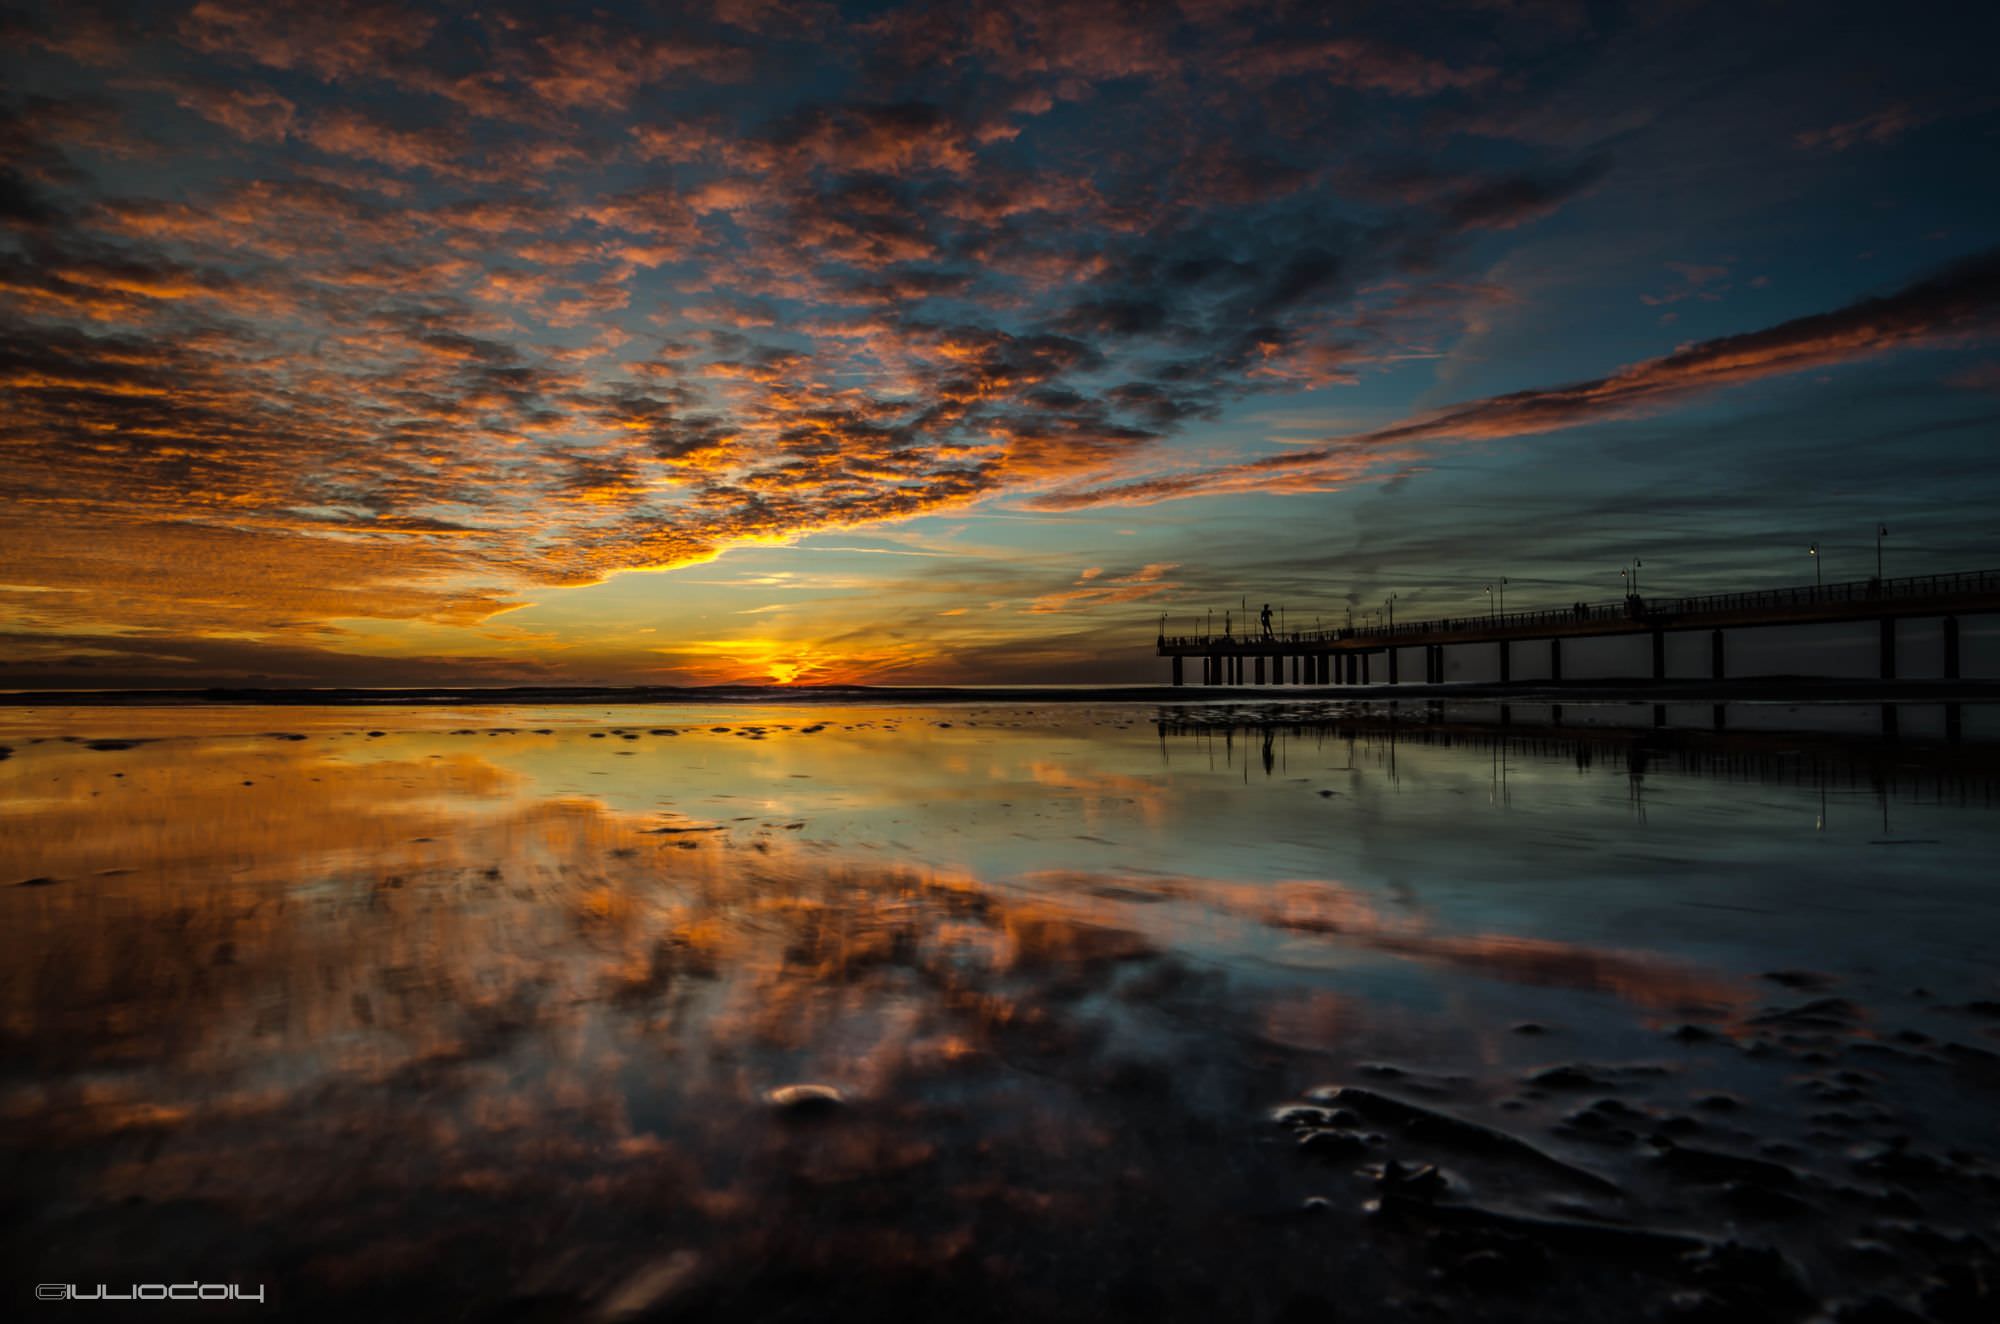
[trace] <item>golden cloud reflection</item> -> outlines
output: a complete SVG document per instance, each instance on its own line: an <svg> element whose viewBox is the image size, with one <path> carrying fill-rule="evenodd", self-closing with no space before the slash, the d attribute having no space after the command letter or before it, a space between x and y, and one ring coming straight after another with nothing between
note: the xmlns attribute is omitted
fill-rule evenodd
<svg viewBox="0 0 2000 1324"><path fill-rule="evenodd" d="M771 1260L938 1268L971 1261L993 1219L1101 1223L1112 1204L1157 1198L1173 1164L1135 1156L1176 1077L1262 1071L1272 1045L1356 1053L1406 1018L1373 1007L1365 991L1255 972L1270 944L1305 941L1392 957L1411 969L1607 993L1643 1009L1736 999L1724 982L1644 955L1443 929L1393 917L1356 886L1324 881L1281 884L1062 866L1079 842L1050 824L1062 805L1090 835L1163 830L1201 788L1079 759L1074 740L1120 750L1121 724L1011 722L984 712L825 709L650 715L651 726L518 712L513 726L446 727L465 716L298 711L290 732L240 732L229 715L117 713L127 740L21 738L1 769L0 892L15 957L0 973L0 1117L17 1145L0 1151L24 1184L90 1216L64 1231L71 1264L133 1267L117 1211L202 1208L209 1236L284 1225L291 1286L355 1293L478 1248L519 1256L504 1291L594 1303L687 1292ZM767 1101L774 1087L803 1081L839 1091L843 1125L788 1124ZM995 841L1043 834L1013 854L949 843L982 813ZM665 1250L630 1239L633 1224L677 1229ZM953 1193L936 1218L911 1219L908 1207Z"/></svg>

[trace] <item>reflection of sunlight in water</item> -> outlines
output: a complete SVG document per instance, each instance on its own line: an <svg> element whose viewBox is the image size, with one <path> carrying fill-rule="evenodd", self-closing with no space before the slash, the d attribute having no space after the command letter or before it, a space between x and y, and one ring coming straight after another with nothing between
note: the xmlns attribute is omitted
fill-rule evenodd
<svg viewBox="0 0 2000 1324"><path fill-rule="evenodd" d="M1506 805L1484 810L1492 752L1291 741L1268 778L1162 756L1155 733L1076 714L1031 721L1009 711L905 713L824 708L697 714L285 712L286 735L243 734L273 714L92 712L77 730L159 738L120 750L43 740L20 714L0 776L0 888L13 956L0 974L0 1119L74 1168L25 1170L85 1207L184 1201L291 1226L330 1283L410 1271L450 1240L427 1221L558 1209L614 1241L619 1218L663 1219L694 1258L620 1265L672 1285L718 1262L769 1255L772 1221L801 1196L862 1178L1087 1219L1128 1166L1132 1109L1227 1110L1273 1053L1301 1054L1319 1074L1374 1056L1434 1057L1510 1071L1545 1051L1511 1033L1518 1021L1561 1021L1570 1053L1693 1020L1735 1034L1758 1007L1760 971L1868 951L1891 983L1947 946L1955 856L1904 855L1899 878L1926 900L1877 908L1862 926L1825 901L1874 883L1870 857L1847 848L1793 870L1807 788L1747 800L1736 788L1655 772L1648 820L1630 817L1625 771L1513 756ZM922 1225L857 1215L846 1248L866 1257L930 1261L974 1243L966 1218ZM795 1081L835 1086L860 1124L823 1133L771 1127L768 1092ZM523 1272L573 1290L578 1264L530 1254ZM1907 940L1897 959L1878 957L1884 931ZM1987 844L1958 819L1960 851ZM1749 913L1784 913L1785 933Z"/></svg>

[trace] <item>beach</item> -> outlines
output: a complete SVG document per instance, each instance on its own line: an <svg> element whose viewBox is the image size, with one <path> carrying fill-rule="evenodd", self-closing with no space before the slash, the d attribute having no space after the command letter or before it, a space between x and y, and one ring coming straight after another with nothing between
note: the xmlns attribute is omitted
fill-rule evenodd
<svg viewBox="0 0 2000 1324"><path fill-rule="evenodd" d="M9 1280L119 1291L192 1279L259 1285L284 1318L972 1318L1990 1320L1995 1308L1993 1108L2000 1097L1999 747L1991 710L1914 704L1884 740L1874 704L1693 706L1655 725L1653 702L1547 704L1515 703L1132 702L1115 695L847 702L15 705L0 711L0 921L11 937L0 987L0 1153Z"/></svg>

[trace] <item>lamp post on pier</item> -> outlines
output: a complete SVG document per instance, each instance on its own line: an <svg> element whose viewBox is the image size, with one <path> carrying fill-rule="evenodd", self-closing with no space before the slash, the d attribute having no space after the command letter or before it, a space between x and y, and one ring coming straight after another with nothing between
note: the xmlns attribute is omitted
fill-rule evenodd
<svg viewBox="0 0 2000 1324"><path fill-rule="evenodd" d="M1823 586L1823 575L1819 545L1815 542L1809 546L1809 555L1813 560L1815 575L1815 585L1816 591Z"/></svg>

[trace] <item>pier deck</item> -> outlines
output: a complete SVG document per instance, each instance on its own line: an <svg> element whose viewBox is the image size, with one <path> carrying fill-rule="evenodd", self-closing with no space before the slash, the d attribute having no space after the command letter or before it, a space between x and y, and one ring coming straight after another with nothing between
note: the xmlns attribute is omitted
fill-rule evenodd
<svg viewBox="0 0 2000 1324"><path fill-rule="evenodd" d="M1711 678L1726 678L1723 630L1873 620L1880 624L1880 676L1896 679L1895 621L1908 618L1940 618L1943 635L1946 679L1960 677L1959 616L2000 612L2000 569L1684 597L1631 597L1619 603L1579 603L1570 608L1424 620L1388 625L1242 634L1158 636L1157 654L1173 659L1173 684L1185 683L1184 659L1201 658L1204 684L1266 684L1285 684L1288 664L1291 684L1367 683L1370 657L1385 655L1391 683L1398 680L1400 650L1422 647L1427 683L1442 682L1444 646L1496 644L1502 681L1509 679L1513 644L1548 642L1552 680L1562 680L1561 641L1570 638L1652 635L1653 678L1666 678L1665 635L1678 632L1711 631Z"/></svg>

